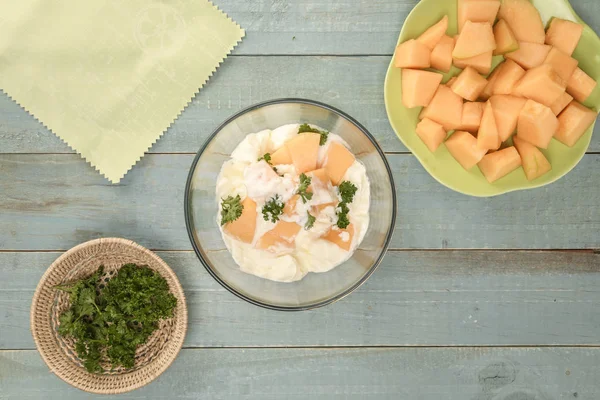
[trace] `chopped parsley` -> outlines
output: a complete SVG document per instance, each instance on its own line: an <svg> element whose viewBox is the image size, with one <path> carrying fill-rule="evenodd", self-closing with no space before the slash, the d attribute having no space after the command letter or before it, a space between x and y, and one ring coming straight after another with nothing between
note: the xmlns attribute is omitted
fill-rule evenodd
<svg viewBox="0 0 600 400"><path fill-rule="evenodd" d="M280 199L279 195L274 195L276 196L272 198L266 202L262 209L263 217L265 221L270 221L274 223L278 221L280 216L283 212L285 205Z"/></svg>
<svg viewBox="0 0 600 400"><path fill-rule="evenodd" d="M307 192L308 188L311 184L312 178L309 177L305 174L303 173L299 176L300 184L296 193L302 198L304 204L305 203L313 198L313 193Z"/></svg>
<svg viewBox="0 0 600 400"><path fill-rule="evenodd" d="M315 217L307 211L307 214L308 220L304 227L306 229L304 230L309 230L313 227L316 220L316 217Z"/></svg>
<svg viewBox="0 0 600 400"><path fill-rule="evenodd" d="M317 133L321 135L320 141L319 145L322 146L326 143L328 138L329 132L325 131L322 131L315 128L313 128L309 125L305 123L300 125L298 133L303 133L308 132Z"/></svg>
<svg viewBox="0 0 600 400"><path fill-rule="evenodd" d="M229 196L222 200L221 209L221 227L227 223L233 222L239 218L242 214L244 206L241 203L241 199L239 195L235 197Z"/></svg>
<svg viewBox="0 0 600 400"><path fill-rule="evenodd" d="M350 223L348 216L349 212L348 204L351 204L358 189L354 184L348 181L343 181L338 187L340 196L342 200L338 205L336 213L338 217L337 226L342 229L346 229Z"/></svg>
<svg viewBox="0 0 600 400"><path fill-rule="evenodd" d="M342 229L346 229L349 226L350 222L348 216L349 212L349 208L345 202L341 202L338 206L337 215L338 217L337 226Z"/></svg>

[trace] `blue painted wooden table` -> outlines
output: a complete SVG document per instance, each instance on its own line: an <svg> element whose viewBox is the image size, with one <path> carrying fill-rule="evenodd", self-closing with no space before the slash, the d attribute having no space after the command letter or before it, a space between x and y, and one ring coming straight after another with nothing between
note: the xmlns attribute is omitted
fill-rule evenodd
<svg viewBox="0 0 600 400"><path fill-rule="evenodd" d="M527 400L600 399L600 131L595 134L588 154L574 171L550 187L488 199L471 198L453 192L436 183L398 141L388 124L383 103L383 80L402 22L417 0L219 0L215 2L246 29L248 35L165 136L119 185L110 185L71 150L5 96L0 96L0 399L75 399L96 397L72 388L51 374L36 351L29 329L29 308L34 290L45 269L66 249L95 237L124 236L158 252L178 274L188 296L190 325L184 349L170 369L150 385L120 398L371 399ZM353 115L375 135L387 153L396 179L399 215L391 250L376 274L355 293L334 305L308 312L290 314L264 310L241 301L218 285L204 270L190 247L183 216L184 183L194 154L216 125L234 112L253 103L277 97L305 97L329 103ZM599 33L600 29L600 2L596 0L571 0L575 9Z"/></svg>

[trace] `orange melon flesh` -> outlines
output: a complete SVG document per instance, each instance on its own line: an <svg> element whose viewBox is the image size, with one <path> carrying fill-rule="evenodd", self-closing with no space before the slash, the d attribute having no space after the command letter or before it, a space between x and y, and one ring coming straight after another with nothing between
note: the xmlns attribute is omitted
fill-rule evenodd
<svg viewBox="0 0 600 400"><path fill-rule="evenodd" d="M286 202L285 203L284 207L283 212L286 216L290 217L294 215L297 203L300 198L299 194L295 194Z"/></svg>
<svg viewBox="0 0 600 400"><path fill-rule="evenodd" d="M515 87L514 94L522 96L536 101L549 107L564 93L566 86L566 82L562 80L550 65L545 64L529 70L521 80Z"/></svg>
<svg viewBox="0 0 600 400"><path fill-rule="evenodd" d="M578 61L558 49L554 47L550 51L544 63L551 65L558 75L562 79L567 83L571 77L578 66Z"/></svg>
<svg viewBox="0 0 600 400"><path fill-rule="evenodd" d="M488 22L478 23L467 21L464 26L457 40L452 54L455 59L467 59L492 51L496 49L496 44L491 24Z"/></svg>
<svg viewBox="0 0 600 400"><path fill-rule="evenodd" d="M517 82L524 76L526 72L523 68L513 61L509 59L504 63L500 72L499 72L492 90L494 94L511 94Z"/></svg>
<svg viewBox="0 0 600 400"><path fill-rule="evenodd" d="M570 147L574 146L576 143L586 132L595 121L597 116L596 112L582 105L576 101L572 101L558 117L558 129L554 137L564 144Z"/></svg>
<svg viewBox="0 0 600 400"><path fill-rule="evenodd" d="M480 99L487 101L493 94L493 89L499 73L500 73L504 63L500 63L488 77L487 80L488 82L486 86L480 95Z"/></svg>
<svg viewBox="0 0 600 400"><path fill-rule="evenodd" d="M353 238L355 233L354 225L350 223L346 229L331 229L327 234L323 236L323 239L328 241L347 251L349 251L352 245Z"/></svg>
<svg viewBox="0 0 600 400"><path fill-rule="evenodd" d="M445 85L449 87L451 87L453 83L457 80L457 76L452 76L454 77L451 77Z"/></svg>
<svg viewBox="0 0 600 400"><path fill-rule="evenodd" d="M320 139L321 135L314 133L302 133L287 141L285 144L298 174L307 172L316 169L317 165Z"/></svg>
<svg viewBox="0 0 600 400"><path fill-rule="evenodd" d="M583 25L570 21L557 18L553 18L550 23L550 25L546 33L545 42L546 43L560 50L569 56L572 55L578 44L583 32Z"/></svg>
<svg viewBox="0 0 600 400"><path fill-rule="evenodd" d="M458 28L460 33L467 21L478 22L487 22L493 25L497 15L500 5L500 0L458 0Z"/></svg>
<svg viewBox="0 0 600 400"><path fill-rule="evenodd" d="M541 148L546 149L555 133L557 132L559 124L557 118L549 107L529 99L520 113L517 128L517 137Z"/></svg>
<svg viewBox="0 0 600 400"><path fill-rule="evenodd" d="M427 118L425 118L417 124L416 131L417 134L425 144L431 152L435 152L437 149L443 142L446 137L446 132L443 127L443 126Z"/></svg>
<svg viewBox="0 0 600 400"><path fill-rule="evenodd" d="M327 173L325 168L321 168L316 170L308 172L307 175L312 178L311 183L307 191L312 191L312 184L314 180L318 180L320 181L322 185L327 185L330 181L329 175Z"/></svg>
<svg viewBox="0 0 600 400"><path fill-rule="evenodd" d="M567 84L567 92L576 100L580 102L585 102L591 94L597 85L597 82L594 80L582 70L579 68L577 68L572 75Z"/></svg>
<svg viewBox="0 0 600 400"><path fill-rule="evenodd" d="M417 41L425 45L431 50L433 50L439 42L441 38L445 35L448 28L449 20L446 14L440 21L425 31L422 35L417 38Z"/></svg>
<svg viewBox="0 0 600 400"><path fill-rule="evenodd" d="M274 251L279 247L291 247L297 235L301 228L296 222L288 222L280 220L277 223L274 228L263 235L256 244L256 247L263 250Z"/></svg>
<svg viewBox="0 0 600 400"><path fill-rule="evenodd" d="M461 122L463 102L462 98L445 85L440 85L429 105L423 109L419 117L421 119L428 118L442 125L446 131L452 130L459 126Z"/></svg>
<svg viewBox="0 0 600 400"><path fill-rule="evenodd" d="M463 112L461 122L459 129L473 133L477 132L480 126L485 104L480 102L467 102L463 104Z"/></svg>
<svg viewBox="0 0 600 400"><path fill-rule="evenodd" d="M512 31L508 25L505 20L501 20L494 26L493 30L496 43L496 49L492 55L502 55L509 52L513 52L519 49L519 44L517 40Z"/></svg>
<svg viewBox="0 0 600 400"><path fill-rule="evenodd" d="M522 164L520 155L516 149L512 146L507 148L488 154L477 164L479 168L489 182L492 183L514 171Z"/></svg>
<svg viewBox="0 0 600 400"><path fill-rule="evenodd" d="M477 146L482 149L489 150L496 150L500 147L501 143L498 132L493 109L489 101L486 103L477 137Z"/></svg>
<svg viewBox="0 0 600 400"><path fill-rule="evenodd" d="M257 214L256 203L247 196L241 203L243 207L242 215L237 220L225 224L223 228L225 232L240 241L247 243L252 243L255 234Z"/></svg>
<svg viewBox="0 0 600 400"><path fill-rule="evenodd" d="M413 39L411 39L401 44L396 48L395 59L395 67L400 68L430 68L430 62L431 50L423 44Z"/></svg>
<svg viewBox="0 0 600 400"><path fill-rule="evenodd" d="M490 98L498 130L500 140L504 142L510 137L517 127L519 115L527 100L523 98L517 97L510 95L495 95Z"/></svg>
<svg viewBox="0 0 600 400"><path fill-rule="evenodd" d="M292 160L291 156L286 146L283 146L271 154L271 163L274 165L281 165L283 164L288 165L293 163Z"/></svg>
<svg viewBox="0 0 600 400"><path fill-rule="evenodd" d="M463 69L469 66L474 68L476 70L481 74L485 75L489 73L492 67L493 55L492 56L493 50L488 52L471 58L465 59L461 59L453 58L454 65L458 68Z"/></svg>
<svg viewBox="0 0 600 400"><path fill-rule="evenodd" d="M428 106L434 95L443 78L442 74L426 71L410 69L402 69L402 94L403 104L408 108L413 108L421 106Z"/></svg>
<svg viewBox="0 0 600 400"><path fill-rule="evenodd" d="M457 78L457 80L451 85L451 89L457 94L463 98L470 101L475 101L479 96L487 84L487 80L482 76L472 67L466 67Z"/></svg>
<svg viewBox="0 0 600 400"><path fill-rule="evenodd" d="M573 97L567 93L565 91L554 104L550 107L554 114L558 116L564 109L573 99Z"/></svg>
<svg viewBox="0 0 600 400"><path fill-rule="evenodd" d="M456 131L450 138L446 140L446 146L451 155L460 163L462 167L468 170L474 167L483 157L486 153L488 149L482 149L478 147L476 138L466 131Z"/></svg>
<svg viewBox="0 0 600 400"><path fill-rule="evenodd" d="M337 142L331 142L327 151L326 159L323 166L333 185L338 186L341 182L348 169L355 161L355 156L343 145Z"/></svg>
<svg viewBox="0 0 600 400"><path fill-rule="evenodd" d="M520 155L523 168L526 176L529 181L534 180L547 173L552 170L551 164L539 149L531 144L516 137L513 140L514 145Z"/></svg>
<svg viewBox="0 0 600 400"><path fill-rule="evenodd" d="M431 68L433 68L447 73L451 69L452 63L452 51L453 51L455 42L454 39L446 35L444 35L440 40L433 50L431 54L430 59Z"/></svg>
<svg viewBox="0 0 600 400"><path fill-rule="evenodd" d="M518 41L522 41L543 44L545 40L545 34L543 22L538 11L529 0L503 0L499 10L498 17L505 20L511 29Z"/></svg>
<svg viewBox="0 0 600 400"><path fill-rule="evenodd" d="M524 42L519 42L519 49L513 52L506 53L504 58L510 59L514 61L525 69L530 69L542 65L546 59L551 49L551 46L543 44Z"/></svg>

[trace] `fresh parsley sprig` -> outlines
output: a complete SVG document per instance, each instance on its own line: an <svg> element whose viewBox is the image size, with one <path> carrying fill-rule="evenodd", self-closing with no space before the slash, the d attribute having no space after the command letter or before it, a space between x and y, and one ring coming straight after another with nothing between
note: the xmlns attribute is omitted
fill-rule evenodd
<svg viewBox="0 0 600 400"><path fill-rule="evenodd" d="M298 134L308 132L317 133L321 135L320 141L319 145L322 146L326 143L328 138L329 132L325 131L322 131L315 128L313 128L308 124L304 123L299 126L299 129Z"/></svg>
<svg viewBox="0 0 600 400"><path fill-rule="evenodd" d="M310 186L312 179L312 178L307 176L307 175L303 173L299 175L299 180L300 184L298 188L296 193L302 198L303 203L305 203L313 198L313 193L307 191L309 186Z"/></svg>
<svg viewBox="0 0 600 400"><path fill-rule="evenodd" d="M222 200L221 209L221 226L234 221L238 219L242 214L244 208L241 202L241 198L239 194L236 197L230 196Z"/></svg>
<svg viewBox="0 0 600 400"><path fill-rule="evenodd" d="M345 229L349 226L350 222L348 217L349 211L348 204L351 204L358 189L354 184L348 181L343 181L338 187L340 196L342 200L338 205L336 212L338 218L337 225L340 229Z"/></svg>
<svg viewBox="0 0 600 400"><path fill-rule="evenodd" d="M276 196L272 198L266 202L262 209L263 217L265 221L270 221L274 223L278 221L280 216L283 214L283 210L285 205L278 195L274 195Z"/></svg>
<svg viewBox="0 0 600 400"><path fill-rule="evenodd" d="M309 230L313 227L315 222L316 222L316 217L315 217L307 211L307 215L308 219L307 222L304 227L306 229L304 230Z"/></svg>

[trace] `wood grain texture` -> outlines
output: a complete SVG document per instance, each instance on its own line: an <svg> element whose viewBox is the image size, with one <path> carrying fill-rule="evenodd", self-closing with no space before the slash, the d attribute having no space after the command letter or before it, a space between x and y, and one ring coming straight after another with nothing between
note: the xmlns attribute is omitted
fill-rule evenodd
<svg viewBox="0 0 600 400"><path fill-rule="evenodd" d="M397 137L388 122L383 97L383 85L390 57L232 57L226 60L206 87L202 89L182 115L150 151L152 153L195 153L219 124L236 112L258 102L285 97L302 97L327 103L348 113L365 125L376 138L386 152L407 152L406 148ZM3 94L0 94L0 153L73 153L69 147ZM600 132L595 132L588 152L600 152Z"/></svg>
<svg viewBox="0 0 600 400"><path fill-rule="evenodd" d="M600 372L600 349L578 348L513 349L509 348L457 349L381 349L240 349L183 350L170 369L148 386L127 394L116 396L95 396L75 389L51 374L37 353L32 351L0 351L0 398L39 399L139 399L154 398L278 400L283 399L340 399L501 400L597 400L600 396L600 386L597 377Z"/></svg>
<svg viewBox="0 0 600 400"><path fill-rule="evenodd" d="M224 289L207 273L193 252L162 252L158 253L176 272L185 290L189 309L189 326L185 347L341 346L380 346L533 345L542 344L599 345L600 315L600 255L587 252L420 251L389 252L377 272L355 293L335 304L309 312L284 313L265 310L246 303ZM46 269L61 253L0 253L0 268L3 272L0 282L0 349L33 349L34 345L29 331L29 308L36 285Z"/></svg>

